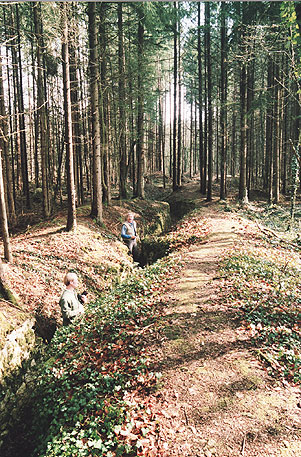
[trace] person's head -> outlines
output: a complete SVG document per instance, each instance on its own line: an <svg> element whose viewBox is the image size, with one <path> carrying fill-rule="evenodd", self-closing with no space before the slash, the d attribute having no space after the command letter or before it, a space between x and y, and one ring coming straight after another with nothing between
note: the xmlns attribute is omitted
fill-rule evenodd
<svg viewBox="0 0 301 457"><path fill-rule="evenodd" d="M64 283L66 286L66 287L70 286L76 288L78 285L78 279L76 274L71 272L69 272L65 275L64 279Z"/></svg>
<svg viewBox="0 0 301 457"><path fill-rule="evenodd" d="M134 214L130 212L126 215L126 221L130 223L133 222L134 218Z"/></svg>

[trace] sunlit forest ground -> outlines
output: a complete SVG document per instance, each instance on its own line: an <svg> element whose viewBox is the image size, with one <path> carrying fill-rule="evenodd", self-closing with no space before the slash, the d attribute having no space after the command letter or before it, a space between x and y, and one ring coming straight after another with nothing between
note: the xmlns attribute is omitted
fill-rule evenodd
<svg viewBox="0 0 301 457"><path fill-rule="evenodd" d="M45 317L40 323L53 319L60 324L58 301L62 288L62 277L66 270L78 271L81 282L80 287L88 288L90 299L83 324L71 329L59 328L47 349L45 364L37 369L32 417L15 429L21 438L14 455L8 445L9 456L17 457L25 448L31 457L38 455L56 457L80 455L85 456L151 455L156 456L193 456L196 448L201 456L210 453L217 456L236 455L221 445L209 448L201 433L202 427L182 410L178 433L187 425L194 436L192 448L183 448L181 442L176 447L174 437L166 438L172 427L170 414L162 417L160 395L167 374L157 369L159 352L152 349L158 345L178 341L174 346L174 356L182 350L183 364L174 375L180 379L180 373L187 371L186 351L195 343L195 326L183 336L181 326L171 326L165 292L181 279L190 252L210 245L210 235L219 230L207 216L213 212L217 218L226 218L235 228L239 241L234 248L225 249L221 258L214 260L216 309L229 307L239 334L248 340L253 355L268 377L266 381L280 389L300 384L300 249L298 233L300 206L297 206L294 230L287 231L289 220L289 201L277 206L268 206L264 199L253 201L242 209L232 194L227 202L220 202L216 194L210 203L198 193L198 181L187 179L182 189L172 195L166 193L171 202L188 202L195 207L156 242L166 249L166 257L144 269L132 269L131 260L119 239L120 226L128 209L136 212L138 225L150 223L152 219L151 209L139 218L139 212L148 203L132 200L116 204L104 210L104 224L101 228L90 219L88 207L78 208L78 232L71 234L64 231L65 213L61 211L49 221L29 226L13 236L11 240L15 263L6 270L7 278L19 299L19 307L12 307L4 302L1 306L2 316L10 316L9 325L2 328L2 338L19 322L31 313ZM294 456L297 433L295 419L289 436L291 451L280 453L284 429L274 425L273 433L262 435L275 456ZM157 197L162 192L156 176L148 190L148 196ZM258 450L261 442L253 442L251 451L245 452L246 457L262 456ZM204 324L201 317L202 311L191 320L202 332ZM263 387L252 377L251 390ZM232 446L237 450L241 444L233 437ZM180 432L185 438L187 431ZM208 306L213 302L209 296Z"/></svg>

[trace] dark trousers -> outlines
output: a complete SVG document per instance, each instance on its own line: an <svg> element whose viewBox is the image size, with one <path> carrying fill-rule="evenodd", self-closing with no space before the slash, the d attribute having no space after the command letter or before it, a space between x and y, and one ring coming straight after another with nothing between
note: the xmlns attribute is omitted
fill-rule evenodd
<svg viewBox="0 0 301 457"><path fill-rule="evenodd" d="M123 239L124 242L127 246L129 250L129 254L132 255L134 261L137 262L138 260L138 252L137 243L136 239Z"/></svg>

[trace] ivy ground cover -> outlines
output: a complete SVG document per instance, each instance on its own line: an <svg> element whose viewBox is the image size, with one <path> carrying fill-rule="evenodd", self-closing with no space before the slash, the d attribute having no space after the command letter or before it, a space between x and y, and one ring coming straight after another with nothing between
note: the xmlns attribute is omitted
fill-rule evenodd
<svg viewBox="0 0 301 457"><path fill-rule="evenodd" d="M272 375L279 377L286 382L301 383L301 334L300 330L301 316L301 281L300 258L294 252L278 247L269 248L261 244L256 247L233 251L222 261L222 274L225 278L223 289L229 304L235 304L239 311L243 325L249 332L254 341L257 354L261 357Z"/></svg>
<svg viewBox="0 0 301 457"><path fill-rule="evenodd" d="M130 279L89 307L82 321L73 327L62 328L53 339L46 362L38 378L35 402L35 417L33 431L35 446L34 456L53 457L105 456L109 457L138 455L156 456L165 455L164 446L158 439L158 423L150 406L151 398L150 394L156 387L160 374L150 370L146 349L148 336L160 322L160 292L170 277L176 274L175 258L169 257L144 270L136 270Z"/></svg>

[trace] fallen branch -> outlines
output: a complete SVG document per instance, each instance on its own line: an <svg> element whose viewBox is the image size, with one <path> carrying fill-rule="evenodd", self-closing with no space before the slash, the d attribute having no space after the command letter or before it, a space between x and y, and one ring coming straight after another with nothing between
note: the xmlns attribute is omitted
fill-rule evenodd
<svg viewBox="0 0 301 457"><path fill-rule="evenodd" d="M278 239L280 242L293 247L297 249L300 249L300 246L296 244L291 242L284 239L280 236L274 231L265 227L262 227L256 220L256 224L259 230L263 233L269 236L271 236L271 235Z"/></svg>
<svg viewBox="0 0 301 457"><path fill-rule="evenodd" d="M189 423L186 411L185 407L183 405L183 409L185 418L186 425L189 425Z"/></svg>
<svg viewBox="0 0 301 457"><path fill-rule="evenodd" d="M246 440L246 435L245 433L243 440L242 446L242 450L241 453L242 457L244 457L245 446Z"/></svg>
<svg viewBox="0 0 301 457"><path fill-rule="evenodd" d="M3 299L5 298L0 298L0 303L4 302L6 304L12 307L21 311L25 314L30 314L29 312L21 308L18 304L14 303L13 303L10 301Z"/></svg>

